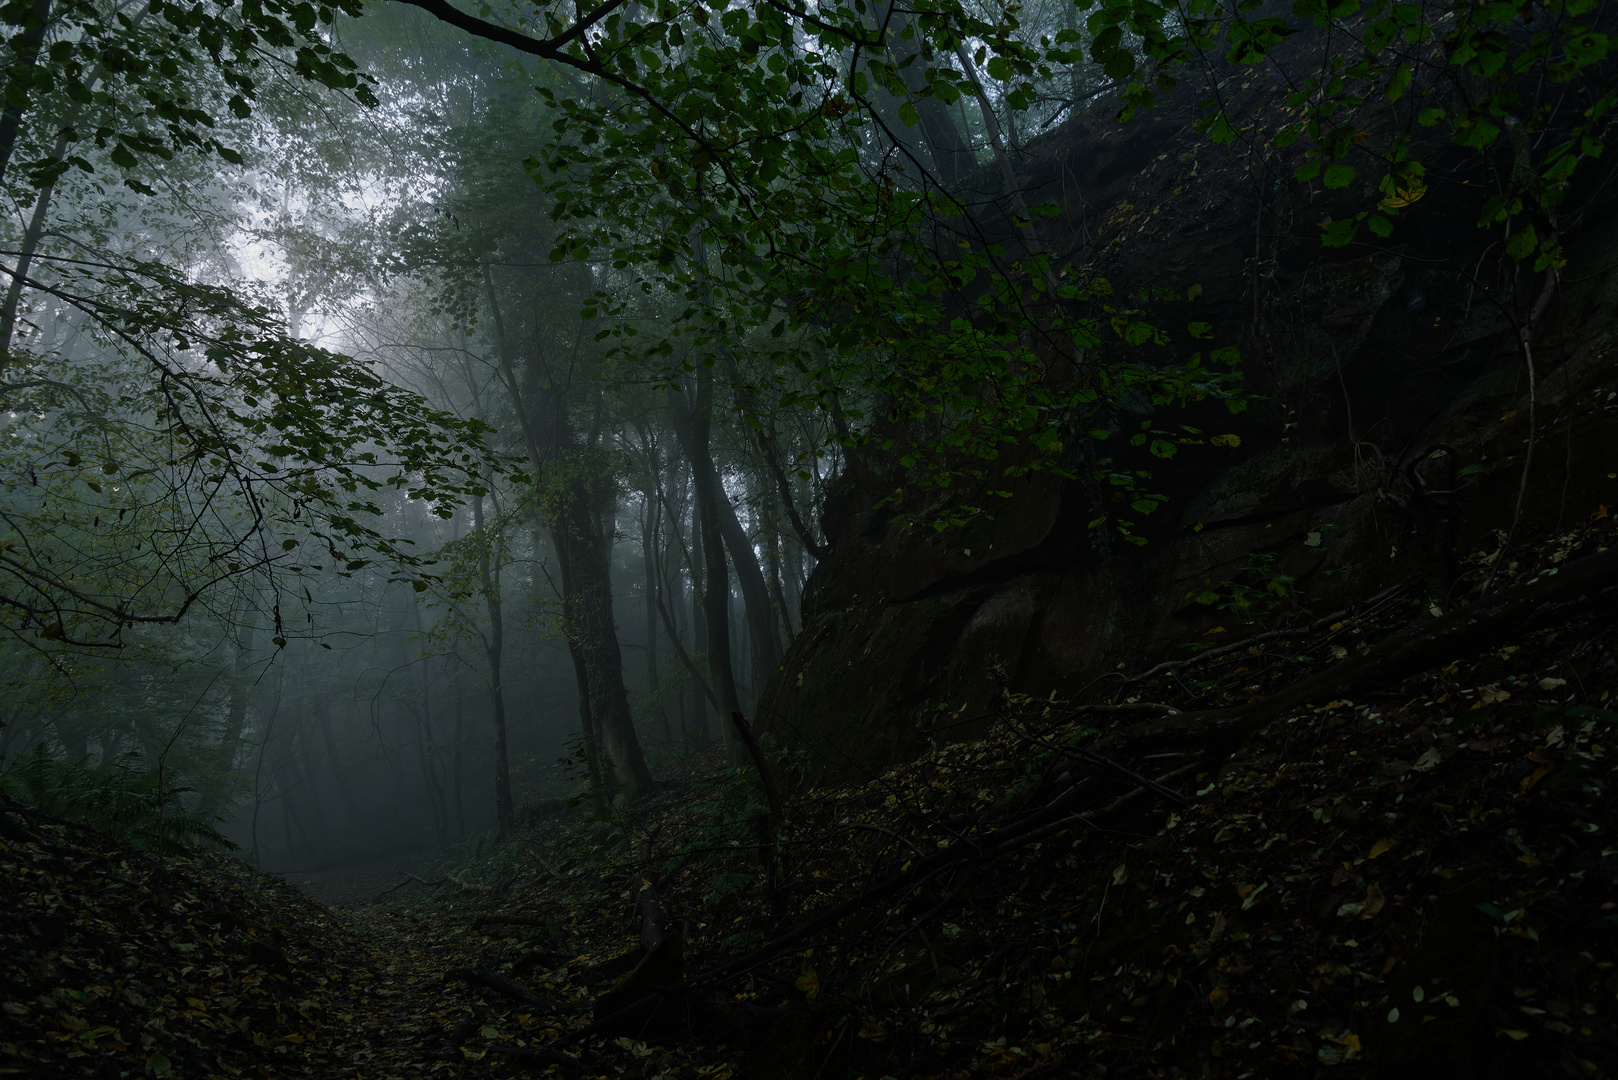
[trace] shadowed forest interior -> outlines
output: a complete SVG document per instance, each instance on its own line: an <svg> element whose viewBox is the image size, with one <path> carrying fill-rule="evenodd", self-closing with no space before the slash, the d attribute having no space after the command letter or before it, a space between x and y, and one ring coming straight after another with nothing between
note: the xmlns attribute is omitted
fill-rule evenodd
<svg viewBox="0 0 1618 1080"><path fill-rule="evenodd" d="M1612 1077L1618 1056L1613 759L1618 601L1618 185L1607 144L1618 87L1606 0L1189 0L606 0L598 5L427 0L7 0L0 5L0 964L0 1076L1260 1077Z"/></svg>

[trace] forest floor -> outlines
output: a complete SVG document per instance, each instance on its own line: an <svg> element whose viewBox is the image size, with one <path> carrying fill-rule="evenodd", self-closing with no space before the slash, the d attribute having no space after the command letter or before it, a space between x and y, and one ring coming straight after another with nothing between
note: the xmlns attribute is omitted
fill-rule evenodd
<svg viewBox="0 0 1618 1080"><path fill-rule="evenodd" d="M1167 1077L1612 1077L1618 1049L1618 848L1613 841L1618 625L1604 612L1550 623L1373 693L1296 708L1232 747L1167 747L1132 759L1149 777L1104 756L1117 717L1008 693L987 739L941 746L858 787L790 791L774 805L751 770L729 770L713 751L668 770L656 794L607 821L575 813L537 823L489 857L391 892L385 904L332 910L222 854L168 859L118 846L98 834L0 802L0 1074L30 1077L500 1077L536 1074L654 1078ZM1202 705L1247 699L1321 668L1425 614L1387 604L1303 639L1271 641L1133 688L1129 696ZM1541 580L1618 541L1605 516L1500 569L1498 586ZM1072 793L1111 777L1118 785L1074 813ZM1087 754L1109 764L1078 782Z"/></svg>
<svg viewBox="0 0 1618 1080"><path fill-rule="evenodd" d="M333 908L369 905L378 901L383 894L406 879L401 875L431 876L432 872L445 861L443 856L427 848L414 852L394 855L340 867L300 872L267 871L293 885L310 898Z"/></svg>

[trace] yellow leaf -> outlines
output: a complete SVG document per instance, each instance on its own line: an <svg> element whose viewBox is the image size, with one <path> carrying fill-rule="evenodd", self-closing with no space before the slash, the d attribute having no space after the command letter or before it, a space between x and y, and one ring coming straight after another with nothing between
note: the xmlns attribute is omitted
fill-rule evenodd
<svg viewBox="0 0 1618 1080"><path fill-rule="evenodd" d="M885 1039L887 1032L885 1023L867 1021L862 1024L858 1034L860 1038L879 1040Z"/></svg>
<svg viewBox="0 0 1618 1080"><path fill-rule="evenodd" d="M1394 193L1386 197L1381 204L1384 208L1397 209L1407 207L1421 200L1427 192L1425 185L1420 179L1415 179L1409 186L1396 189Z"/></svg>
<svg viewBox="0 0 1618 1080"><path fill-rule="evenodd" d="M1499 1029L1495 1032L1496 1036L1505 1036L1515 1041L1521 1041L1527 1039L1530 1033L1526 1030L1514 1029Z"/></svg>
<svg viewBox="0 0 1618 1080"><path fill-rule="evenodd" d="M1223 1005L1229 1000L1230 993L1227 987L1219 986L1212 991L1209 996L1210 1005L1217 1008Z"/></svg>
<svg viewBox="0 0 1618 1080"><path fill-rule="evenodd" d="M305 1041L305 1036L300 1033L292 1033L282 1036L285 1041L296 1043L301 1043Z"/></svg>
<svg viewBox="0 0 1618 1080"><path fill-rule="evenodd" d="M813 1001L817 997L820 990L820 985L817 972L811 967L806 966L804 972L796 981L797 988L805 993L808 1000Z"/></svg>
<svg viewBox="0 0 1618 1080"><path fill-rule="evenodd" d="M1361 919L1370 919L1379 913L1385 905L1386 901L1378 885L1374 883L1368 887L1363 909L1360 915Z"/></svg>
<svg viewBox="0 0 1618 1080"><path fill-rule="evenodd" d="M1356 1034L1350 1033L1339 1040L1345 1051L1344 1060L1350 1059L1363 1052L1360 1037Z"/></svg>
<svg viewBox="0 0 1618 1080"><path fill-rule="evenodd" d="M1397 845L1397 841L1392 839L1383 839L1374 844L1367 857L1369 859L1375 859L1393 848Z"/></svg>
<svg viewBox="0 0 1618 1080"><path fill-rule="evenodd" d="M1522 780L1521 789L1523 793L1527 793L1555 768L1555 764L1546 764L1540 766L1530 775Z"/></svg>
<svg viewBox="0 0 1618 1080"><path fill-rule="evenodd" d="M1210 440L1212 445L1230 448L1235 448L1241 446L1241 439L1239 435L1233 434L1214 435Z"/></svg>

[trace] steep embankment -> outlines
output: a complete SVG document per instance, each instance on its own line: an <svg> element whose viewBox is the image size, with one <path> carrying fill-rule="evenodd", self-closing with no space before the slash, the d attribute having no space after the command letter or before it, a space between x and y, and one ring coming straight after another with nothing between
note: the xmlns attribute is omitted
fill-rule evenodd
<svg viewBox="0 0 1618 1080"><path fill-rule="evenodd" d="M1190 91L1143 119L1116 125L1101 106L1031 146L1020 163L1030 200L1062 205L1064 216L1043 225L1061 268L1081 280L1110 279L1118 310L1137 310L1171 335L1158 357L1166 364L1219 345L1240 348L1249 408L1232 416L1219 404L1157 408L1123 394L1112 411L1074 418L1063 463L1077 479L1029 478L1007 499L960 497L993 512L943 534L913 523L929 497L891 454L860 450L829 499L822 523L831 547L807 590L804 630L758 705L759 720L786 743L810 754L821 777L859 778L921 751L929 738L975 732L951 719L985 712L996 691L987 673L998 662L1019 691L1072 696L1121 664L1137 671L1214 628L1281 621L1284 605L1243 606L1271 586L1335 610L1400 581L1447 609L1464 552L1497 549L1517 514L1531 419L1535 449L1515 541L1555 533L1618 497L1611 473L1618 456L1613 349L1618 327L1618 279L1609 255L1618 245L1618 187L1593 174L1567 197L1567 264L1555 282L1501 258L1497 234L1476 228L1482 193L1510 154L1463 152L1440 141L1413 149L1429 163L1429 194L1400 217L1393 238L1334 250L1319 246L1319 220L1376 201L1369 188L1333 192L1290 180L1297 161L1268 142L1286 112L1271 75L1248 70L1219 83L1247 135L1239 145L1217 147L1196 132ZM1115 492L1096 472L1096 457L1112 457L1111 470L1145 470L1168 501L1136 527L1150 542L1141 549L1092 527ZM1180 447L1171 461L1125 445L1143 426ZM1534 314L1537 391L1531 402L1519 337ZM876 504L901 487L913 494L898 506ZM1207 442L1217 432L1240 437L1239 449ZM1190 323L1212 326L1210 341L1189 335Z"/></svg>
<svg viewBox="0 0 1618 1080"><path fill-rule="evenodd" d="M1346 1077L1611 1077L1618 1050L1618 849L1613 842L1618 639L1609 604L1593 611L1541 587L1612 556L1618 533L1605 514L1493 573L1477 559L1462 586L1492 585L1502 599L1540 597L1521 633L1506 630L1404 682L1276 712L1237 743L1179 730L1172 748L1151 738L1155 699L1217 719L1292 683L1433 635L1449 623L1392 596L1288 638L1259 639L1133 683L1134 706L1099 711L1006 691L979 723L986 738L938 746L858 787L766 795L753 774L724 771L716 754L687 760L652 797L608 822L550 822L483 863L440 878L415 907L333 913L219 855L160 860L7 804L0 811L0 880L5 883L2 1068L24 1076L501 1076L540 1073L614 1077Z"/></svg>

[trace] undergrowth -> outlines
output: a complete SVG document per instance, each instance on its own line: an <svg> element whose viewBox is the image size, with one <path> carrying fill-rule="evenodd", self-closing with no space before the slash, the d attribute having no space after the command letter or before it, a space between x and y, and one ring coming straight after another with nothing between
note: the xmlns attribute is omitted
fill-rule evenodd
<svg viewBox="0 0 1618 1080"><path fill-rule="evenodd" d="M199 844L235 851L239 847L217 830L204 816L185 807L184 797L195 790L165 775L161 767L149 766L139 752L129 752L93 766L88 759L55 758L44 744L39 744L0 774L0 789L43 813L90 826L143 849L166 854L185 854Z"/></svg>

